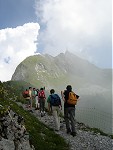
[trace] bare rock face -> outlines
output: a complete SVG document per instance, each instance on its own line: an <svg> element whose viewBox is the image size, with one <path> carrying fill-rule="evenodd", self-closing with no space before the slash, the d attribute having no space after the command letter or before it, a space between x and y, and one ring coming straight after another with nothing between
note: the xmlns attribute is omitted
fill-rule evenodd
<svg viewBox="0 0 113 150"><path fill-rule="evenodd" d="M33 150L33 149L29 142L29 134L26 130L25 126L24 125L24 120L22 116L19 116L15 114L12 110L8 110L4 115L0 117L0 134L1 132L0 137L0 150Z"/></svg>
<svg viewBox="0 0 113 150"><path fill-rule="evenodd" d="M0 149L3 150L1 149L5 150L9 150L8 149L12 150L16 149L15 148L14 142L4 138L1 138L0 145Z"/></svg>

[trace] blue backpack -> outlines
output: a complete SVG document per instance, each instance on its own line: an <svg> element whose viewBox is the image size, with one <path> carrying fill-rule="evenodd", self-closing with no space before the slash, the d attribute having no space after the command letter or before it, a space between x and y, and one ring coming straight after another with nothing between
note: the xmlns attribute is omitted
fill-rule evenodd
<svg viewBox="0 0 113 150"><path fill-rule="evenodd" d="M57 106L61 105L61 101L60 97L56 94L52 94L51 96L50 94L50 102L51 106Z"/></svg>

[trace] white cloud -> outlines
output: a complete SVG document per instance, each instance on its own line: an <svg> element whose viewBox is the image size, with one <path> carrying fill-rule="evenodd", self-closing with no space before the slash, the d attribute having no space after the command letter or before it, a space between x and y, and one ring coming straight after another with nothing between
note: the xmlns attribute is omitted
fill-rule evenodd
<svg viewBox="0 0 113 150"><path fill-rule="evenodd" d="M112 69L113 67L113 44L112 46ZM112 22L113 20L113 8L112 10ZM113 36L113 29L112 31L112 38ZM112 3L112 9L113 7L113 1ZM112 30L113 28L113 22L112 24ZM112 45L113 43L113 37L112 39ZM113 73L112 72L112 74L113 74ZM112 81L113 83L113 80Z"/></svg>
<svg viewBox="0 0 113 150"><path fill-rule="evenodd" d="M15 28L8 28L0 30L0 65L0 80L2 81L6 81L11 79L12 75L14 72L18 64L24 60L27 57L34 54L36 51L36 43L35 41L37 40L38 32L40 28L39 24L37 23L27 23L22 26L19 26Z"/></svg>
<svg viewBox="0 0 113 150"><path fill-rule="evenodd" d="M108 65L104 63L106 62L107 63L111 61L111 36L112 22L111 15L112 7L111 5L112 1L110 0L77 0L44 0L38 1L36 0L36 13L38 18L40 13L40 19L42 24L45 24L44 28L40 33L39 37L39 41L44 47L44 53L48 53L53 55L57 55L58 53L63 52L67 49L72 52L80 56L88 59L93 62L97 63L98 65L100 64L101 67L103 62L105 67ZM100 59L103 57L103 60Z"/></svg>

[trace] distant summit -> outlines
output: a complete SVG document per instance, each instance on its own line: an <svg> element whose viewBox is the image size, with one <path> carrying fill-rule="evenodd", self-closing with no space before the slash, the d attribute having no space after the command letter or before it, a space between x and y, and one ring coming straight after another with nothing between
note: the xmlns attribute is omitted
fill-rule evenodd
<svg viewBox="0 0 113 150"><path fill-rule="evenodd" d="M73 54L68 51L64 52L66 53L61 53L55 57L52 56L47 54L41 55L43 54L37 53L35 54L37 55L27 57L27 58L18 65L13 75L11 80L22 80L28 82L29 82L35 86L41 86L39 85L45 86L48 88L53 87L62 89L63 88L68 84L70 84L74 87L79 87L77 88L83 87L86 85L91 85L93 84L101 86L106 85L104 84L105 82L108 87L110 82L109 79L110 74L109 70L104 70L97 67L86 60L82 59L77 56Z"/></svg>

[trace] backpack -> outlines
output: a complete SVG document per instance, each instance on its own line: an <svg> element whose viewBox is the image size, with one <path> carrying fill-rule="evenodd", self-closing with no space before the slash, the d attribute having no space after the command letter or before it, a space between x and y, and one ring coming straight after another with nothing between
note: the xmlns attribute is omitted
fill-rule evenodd
<svg viewBox="0 0 113 150"><path fill-rule="evenodd" d="M29 95L29 91L27 90L28 91L24 91L22 94L24 98L31 97Z"/></svg>
<svg viewBox="0 0 113 150"><path fill-rule="evenodd" d="M40 91L38 96L40 97L38 98L45 98L45 94L44 91Z"/></svg>
<svg viewBox="0 0 113 150"><path fill-rule="evenodd" d="M36 96L38 96L39 91L37 89L36 92Z"/></svg>
<svg viewBox="0 0 113 150"><path fill-rule="evenodd" d="M56 94L52 94L51 96L50 94L50 104L53 106L57 106L61 105L61 101L60 97Z"/></svg>
<svg viewBox="0 0 113 150"><path fill-rule="evenodd" d="M69 92L69 96L67 102L69 104L76 105L77 103L77 97L75 93L73 92Z"/></svg>

